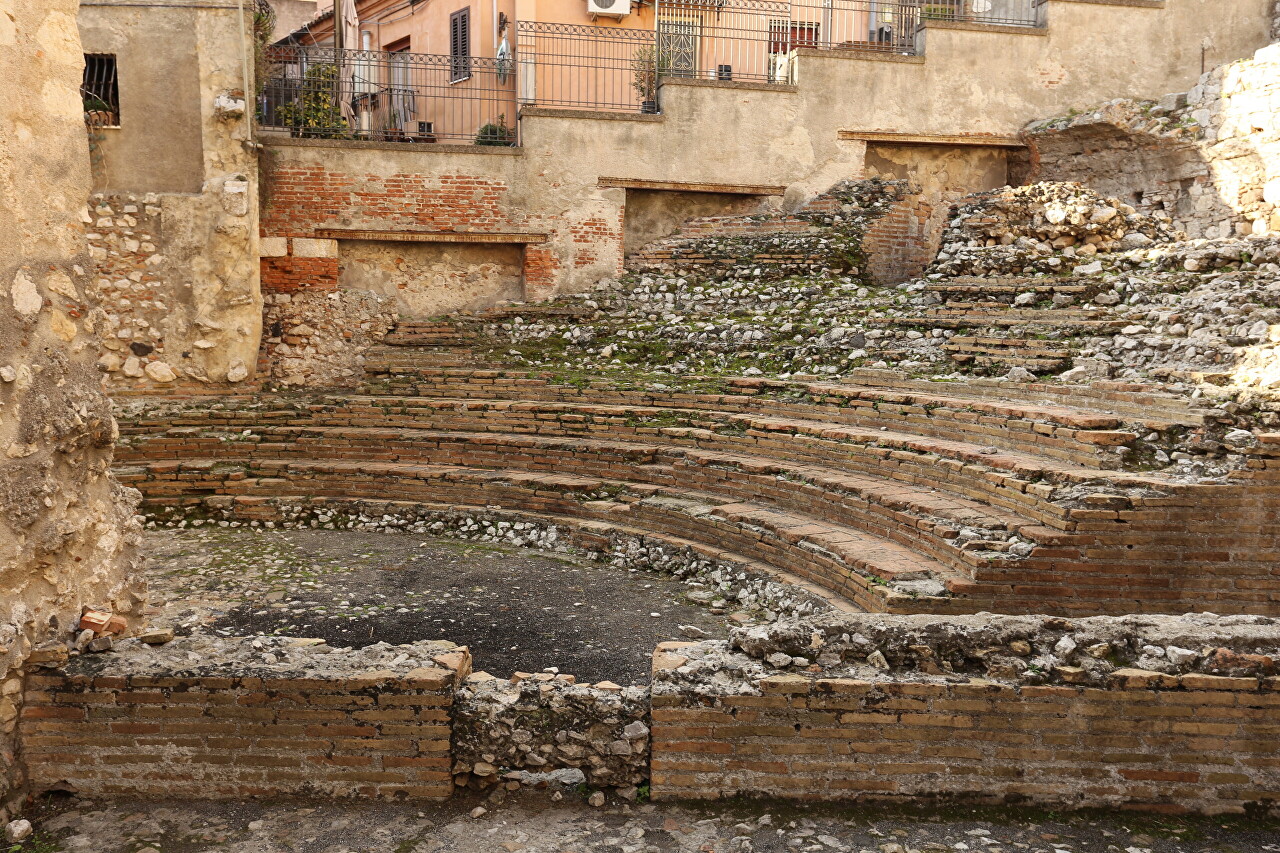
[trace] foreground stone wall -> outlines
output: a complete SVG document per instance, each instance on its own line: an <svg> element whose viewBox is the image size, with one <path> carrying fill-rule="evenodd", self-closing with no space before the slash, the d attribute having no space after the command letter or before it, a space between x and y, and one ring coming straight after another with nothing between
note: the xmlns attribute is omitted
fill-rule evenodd
<svg viewBox="0 0 1280 853"><path fill-rule="evenodd" d="M739 632L731 642L742 651L730 653L719 643L661 645L654 658L652 788L655 798L715 798L745 794L812 800L862 800L1016 802L1072 807L1122 807L1213 813L1268 809L1280 790L1280 772L1263 755L1271 751L1280 680L1273 675L1277 631L1272 620L1225 624L1211 617L1067 621L1000 617L939 621L846 616L823 623Z"/></svg>
<svg viewBox="0 0 1280 853"><path fill-rule="evenodd" d="M1273 618L1211 616L1066 619L1046 617L892 617L830 613L733 629L730 642L662 643L655 652L652 685L579 684L551 672L502 680L469 671L468 651L443 641L349 650L288 638L184 638L154 649L134 640L29 680L22 732L35 783L91 794L176 793L201 799L309 793L442 799L457 787L555 783L612 789L631 799L646 780L654 797L711 799L762 794L786 799L1011 802L1066 808L1117 806L1166 812L1265 813L1275 808L1280 776L1270 758L1280 697L1280 629Z"/></svg>
<svg viewBox="0 0 1280 853"><path fill-rule="evenodd" d="M1280 108L1280 42L1260 50L1252 57L1207 72L1189 92L1168 95L1158 101L1115 100L1089 112L1030 125L1026 136L1031 149L1034 179L1080 181L1107 195L1118 195L1144 212L1163 214L1194 238L1215 238L1280 231Z"/></svg>
<svg viewBox="0 0 1280 853"><path fill-rule="evenodd" d="M126 581L136 534L130 511L132 503L110 476L109 466L116 427L92 365L97 357L89 289L89 256L82 226L89 189L88 151L77 89L83 61L75 27L76 3L63 0L17 0L0 11L0 141L0 823L24 787L24 775L14 739L25 662L45 641L67 639L86 604L130 613L138 600Z"/></svg>
<svg viewBox="0 0 1280 853"><path fill-rule="evenodd" d="M451 794L449 715L456 683L469 672L470 655L448 643L423 642L408 646L308 655L308 641L264 638L203 642L199 639L182 639L154 653L137 643L123 653L81 658L61 673L31 676L23 714L23 745L36 786L68 785L86 795L190 796L199 798L291 794L439 798Z"/></svg>

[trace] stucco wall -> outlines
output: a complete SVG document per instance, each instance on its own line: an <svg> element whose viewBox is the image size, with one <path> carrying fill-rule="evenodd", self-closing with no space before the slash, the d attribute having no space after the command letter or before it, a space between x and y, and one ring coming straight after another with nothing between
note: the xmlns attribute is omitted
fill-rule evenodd
<svg viewBox="0 0 1280 853"><path fill-rule="evenodd" d="M105 312L99 327L103 349L100 365L112 390L149 391L177 386L202 387L241 383L252 377L262 327L257 256L257 164L244 115L241 19L235 7L179 0L162 7L133 7L99 0L80 9L78 21L86 53L115 53L120 76L121 127L101 131L101 156L94 170L95 197L90 238L95 266L94 291Z"/></svg>
<svg viewBox="0 0 1280 853"><path fill-rule="evenodd" d="M108 473L116 427L107 400L100 391L93 364L97 356L89 298L89 258L82 224L90 185L87 143L78 88L83 61L75 26L75 0L11 0L0 7L0 141L0 824L16 805L25 779L13 744L25 662L42 643L69 640L86 604L130 613L139 601L126 581L136 535L131 501Z"/></svg>
<svg viewBox="0 0 1280 853"><path fill-rule="evenodd" d="M485 245L339 240L339 286L344 289L364 290L390 297L397 312L403 316L420 317L489 307L502 300L517 300L521 298L522 247L508 244Z"/></svg>

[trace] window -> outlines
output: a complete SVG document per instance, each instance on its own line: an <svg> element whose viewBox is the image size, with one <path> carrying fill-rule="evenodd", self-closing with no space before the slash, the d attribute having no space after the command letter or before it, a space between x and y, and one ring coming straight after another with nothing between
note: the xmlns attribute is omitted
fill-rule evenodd
<svg viewBox="0 0 1280 853"><path fill-rule="evenodd" d="M97 126L113 126L119 124L119 97L116 56L108 54L86 54L81 90L86 121Z"/></svg>
<svg viewBox="0 0 1280 853"><path fill-rule="evenodd" d="M467 79L471 76L470 49L470 9L467 7L450 14L450 39L451 73L450 83Z"/></svg>
<svg viewBox="0 0 1280 853"><path fill-rule="evenodd" d="M659 76L686 77L695 76L698 68L700 23L696 20L679 17L663 16L658 22L658 42L657 51Z"/></svg>

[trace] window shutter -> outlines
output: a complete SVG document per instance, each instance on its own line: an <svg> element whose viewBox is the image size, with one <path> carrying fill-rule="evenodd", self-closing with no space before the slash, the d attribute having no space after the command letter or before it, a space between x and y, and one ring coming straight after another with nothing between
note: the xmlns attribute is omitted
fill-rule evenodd
<svg viewBox="0 0 1280 853"><path fill-rule="evenodd" d="M456 81L470 76L470 42L469 7L451 13L450 20L450 52L452 59L452 79Z"/></svg>

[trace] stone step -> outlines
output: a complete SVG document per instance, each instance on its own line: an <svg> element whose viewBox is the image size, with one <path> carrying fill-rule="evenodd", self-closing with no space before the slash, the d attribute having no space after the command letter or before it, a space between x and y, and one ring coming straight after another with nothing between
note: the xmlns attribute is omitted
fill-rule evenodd
<svg viewBox="0 0 1280 853"><path fill-rule="evenodd" d="M514 470L468 468L461 466L368 461L293 460L287 459L256 459L236 465L216 458L150 462L118 469L123 482L138 488L149 499L175 498L188 488L207 494L212 487L219 494L265 496L302 493L317 496L360 497L439 502L501 509L507 506L540 516L544 512L620 521L642 530L656 530L699 540L787 570L790 565L799 566L802 575L855 601L882 583L889 587L878 595L896 591L920 596L919 581L931 585L923 589L941 597L949 581L959 586L972 584L942 564L899 544L844 525L747 501L728 500L690 490L632 489L628 482Z"/></svg>
<svg viewBox="0 0 1280 853"><path fill-rule="evenodd" d="M175 456L182 452L249 458L262 451L281 455L283 447L313 458L348 455L359 449L361 458L388 458L411 462L445 458L477 465L481 457L499 459L507 454L555 456L557 470L565 473L620 464L633 464L642 480L650 484L719 483L717 491L733 494L773 491L783 500L810 499L817 490L878 507L882 517L948 540L964 527L983 530L990 550L999 551L1010 534L1040 526L1023 515L936 487L829 468L815 464L695 447L629 443L624 441L542 435L462 432L437 423L415 428L328 426L319 423L309 426L260 425L234 431L235 441L227 444L207 433L195 435L184 429L149 434L121 449L120 460L149 459L155 454Z"/></svg>

